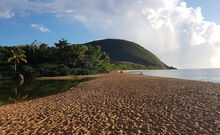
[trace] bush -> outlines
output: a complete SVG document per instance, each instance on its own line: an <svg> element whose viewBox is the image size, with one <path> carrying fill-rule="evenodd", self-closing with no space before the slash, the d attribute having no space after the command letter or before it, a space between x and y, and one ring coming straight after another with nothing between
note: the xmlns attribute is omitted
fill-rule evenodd
<svg viewBox="0 0 220 135"><path fill-rule="evenodd" d="M37 77L41 75L36 71L36 69L30 66L23 66L22 69L22 74L23 74L25 78L31 79L35 79Z"/></svg>
<svg viewBox="0 0 220 135"><path fill-rule="evenodd" d="M62 64L58 65L43 64L39 66L38 67L38 71L41 75L42 76L59 76L70 75L71 73L71 69L66 66Z"/></svg>
<svg viewBox="0 0 220 135"><path fill-rule="evenodd" d="M58 72L59 70L59 75L61 76L66 75L70 75L71 73L71 69L68 67L62 64L60 64L57 68Z"/></svg>
<svg viewBox="0 0 220 135"><path fill-rule="evenodd" d="M100 72L96 70L90 70L83 68L72 68L71 70L73 71L71 73L75 75L83 75L96 74Z"/></svg>
<svg viewBox="0 0 220 135"><path fill-rule="evenodd" d="M137 71L137 69L141 70L145 69L149 69L149 67L144 66L144 65L132 63L130 62L121 62L113 64L112 68L115 70L132 70L136 69Z"/></svg>
<svg viewBox="0 0 220 135"><path fill-rule="evenodd" d="M0 100L0 106L4 105L5 103L5 102Z"/></svg>

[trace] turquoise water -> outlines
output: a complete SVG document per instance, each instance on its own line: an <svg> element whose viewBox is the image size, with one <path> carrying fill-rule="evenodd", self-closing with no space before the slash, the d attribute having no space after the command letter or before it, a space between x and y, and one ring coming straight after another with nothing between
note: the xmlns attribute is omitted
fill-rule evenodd
<svg viewBox="0 0 220 135"><path fill-rule="evenodd" d="M179 69L177 70L149 70L141 71L129 72L132 74L140 74L141 72L145 75L155 76L162 77L176 78L181 79L194 80L203 81L207 82L220 83L220 69Z"/></svg>

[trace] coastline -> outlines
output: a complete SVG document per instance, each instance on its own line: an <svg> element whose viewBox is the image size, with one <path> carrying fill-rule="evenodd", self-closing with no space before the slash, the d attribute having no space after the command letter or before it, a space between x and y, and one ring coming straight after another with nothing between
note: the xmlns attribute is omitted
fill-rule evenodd
<svg viewBox="0 0 220 135"><path fill-rule="evenodd" d="M15 133L34 133L38 134L49 133L72 134L80 133L91 134L105 134L103 133L124 134L132 133L137 134L145 133L152 134L165 134L169 133L174 134L216 134L220 133L220 106L220 84L208 83L204 82L178 79L147 76L143 75L125 74L121 74L117 72L113 72L108 74L91 75L97 78L87 82L83 82L67 91L63 93L16 104L0 106L0 133L4 134Z"/></svg>
<svg viewBox="0 0 220 135"><path fill-rule="evenodd" d="M147 69L143 69L145 70L116 70L116 72L122 73L126 73L139 71L147 71Z"/></svg>
<svg viewBox="0 0 220 135"><path fill-rule="evenodd" d="M145 69L141 70L116 70L117 72L122 73L134 72L139 71L147 71L160 70L174 70L174 69ZM176 70L177 70L176 68L175 71Z"/></svg>

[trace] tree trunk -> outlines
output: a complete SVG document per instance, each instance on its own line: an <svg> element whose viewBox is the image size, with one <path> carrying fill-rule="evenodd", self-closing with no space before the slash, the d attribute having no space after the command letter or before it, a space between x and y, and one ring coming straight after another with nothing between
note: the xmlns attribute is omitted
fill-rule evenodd
<svg viewBox="0 0 220 135"><path fill-rule="evenodd" d="M15 74L17 70L17 68L16 70L17 66L15 61Z"/></svg>
<svg viewBox="0 0 220 135"><path fill-rule="evenodd" d="M78 60L74 59L73 64L75 66L77 61Z"/></svg>
<svg viewBox="0 0 220 135"><path fill-rule="evenodd" d="M19 77L19 85L22 85L24 82L24 77L20 72Z"/></svg>
<svg viewBox="0 0 220 135"><path fill-rule="evenodd" d="M18 95L17 86L15 88L15 94L16 100L18 96L16 95Z"/></svg>

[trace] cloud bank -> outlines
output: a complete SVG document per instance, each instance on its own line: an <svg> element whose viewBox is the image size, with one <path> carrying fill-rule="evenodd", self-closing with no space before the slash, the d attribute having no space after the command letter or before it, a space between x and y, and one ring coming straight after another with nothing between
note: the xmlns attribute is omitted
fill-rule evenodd
<svg viewBox="0 0 220 135"><path fill-rule="evenodd" d="M120 38L130 40L140 44L154 53L163 61L169 65L172 65L181 68L196 68L201 67L205 68L216 67L220 67L220 25L218 25L213 22L205 21L200 7L194 8L187 6L187 3L182 0L125 0L121 1L117 0L71 0L73 1L65 0L58 0L43 2L40 0L36 1L20 0L22 1L10 0L2 0L0 3L0 18L10 18L16 15L30 14L31 11L40 14L49 13L58 18L62 18L70 19L81 22L83 24L90 30L101 36L105 34L105 37Z"/></svg>
<svg viewBox="0 0 220 135"><path fill-rule="evenodd" d="M35 24L31 24L31 27L39 30L42 32L50 32L50 30L44 26L43 25Z"/></svg>

